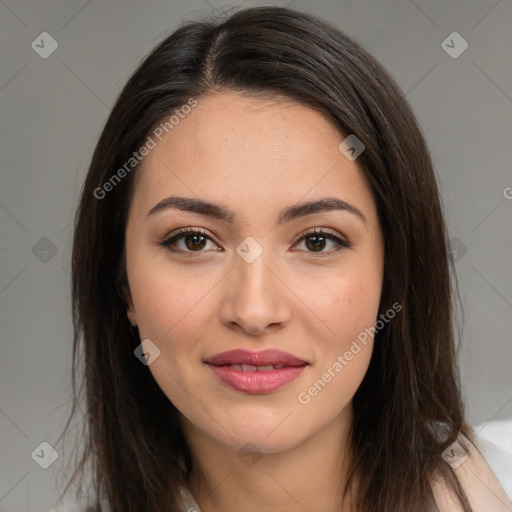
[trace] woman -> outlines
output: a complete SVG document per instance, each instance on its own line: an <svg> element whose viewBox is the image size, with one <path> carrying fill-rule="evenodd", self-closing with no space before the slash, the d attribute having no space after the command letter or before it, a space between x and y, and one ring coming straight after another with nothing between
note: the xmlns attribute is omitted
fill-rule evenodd
<svg viewBox="0 0 512 512"><path fill-rule="evenodd" d="M312 510L358 512L510 510L510 502L477 448L461 399L452 318L451 259L434 171L421 131L399 87L373 57L336 28L308 14L284 8L264 7L240 10L225 21L187 23L158 45L130 78L112 110L94 152L77 213L73 251L74 385L83 369L83 386L75 391L73 417L84 391L87 408L84 451L71 482L90 464L93 478L90 499L97 510L127 511Z"/></svg>

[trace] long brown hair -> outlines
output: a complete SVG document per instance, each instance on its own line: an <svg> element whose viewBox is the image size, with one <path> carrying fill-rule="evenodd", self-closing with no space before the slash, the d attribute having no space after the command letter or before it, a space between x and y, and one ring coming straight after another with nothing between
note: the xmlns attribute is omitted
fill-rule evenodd
<svg viewBox="0 0 512 512"><path fill-rule="evenodd" d="M72 411L61 438L84 402L83 450L62 496L90 465L92 476L91 502L99 510L103 502L114 512L177 512L179 491L191 469L190 454L180 428L177 411L133 352L141 342L137 329L129 324L122 292L126 282L124 259L125 228L137 167L126 168L120 180L111 178L145 142L152 129L192 98L198 100L226 89L251 96L284 97L326 114L344 135L353 134L367 147L357 160L373 191L385 240L385 269L379 314L398 302L403 311L376 334L373 354L366 376L353 398L354 418L351 441L351 467L345 493L356 470L364 476L357 494L357 506L366 512L420 511L433 501L428 479L435 471L444 476L461 501L465 512L472 510L454 472L440 454L462 433L471 439L475 433L466 422L457 363L456 337L454 332L455 294L459 295L435 173L423 135L402 91L380 64L354 40L329 23L300 11L277 7L262 7L239 10L227 18L185 23L153 49L131 77L117 99L95 148L76 214L72 260L72 297L74 333Z"/></svg>

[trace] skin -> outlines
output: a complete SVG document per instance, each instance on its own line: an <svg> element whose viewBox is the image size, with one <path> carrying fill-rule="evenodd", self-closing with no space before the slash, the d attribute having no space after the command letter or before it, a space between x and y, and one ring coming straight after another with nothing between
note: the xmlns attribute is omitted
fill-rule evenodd
<svg viewBox="0 0 512 512"><path fill-rule="evenodd" d="M349 347L359 334L376 323L383 279L384 242L373 195L356 162L349 161L337 148L344 137L324 115L301 105L244 97L234 92L225 92L198 100L197 106L169 132L145 158L138 173L126 228L127 273L129 288L126 293L129 321L138 327L141 340L150 339L162 352L148 367L160 387L180 412L183 427L194 462L189 486L202 512L243 510L250 511L356 510L348 498L341 507L339 489L344 484L347 465L348 430L353 420L352 399L366 373L374 344L372 337L336 376L306 404L299 403L298 394L308 390ZM236 348L255 350L275 347L311 363L296 380L269 394L252 395L229 388L203 362L207 357ZM237 215L233 223L199 214L170 208L148 216L148 211L170 194L198 198L226 206ZM278 213L285 207L325 197L339 197L357 207L366 216L366 223L348 211L319 212L277 225ZM181 237L174 252L158 244L174 231L187 226L202 229L211 239L202 244ZM316 251L309 238L298 240L303 230L322 229L353 245L346 249L327 239ZM249 264L235 250L250 235L264 250L259 257ZM257 447L257 461L250 467L241 460L240 451L247 442Z"/></svg>

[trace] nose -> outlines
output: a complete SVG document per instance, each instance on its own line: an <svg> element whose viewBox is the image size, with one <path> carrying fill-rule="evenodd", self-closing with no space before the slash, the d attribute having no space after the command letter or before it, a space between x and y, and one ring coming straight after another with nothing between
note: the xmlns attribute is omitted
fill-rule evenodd
<svg viewBox="0 0 512 512"><path fill-rule="evenodd" d="M277 267L269 250L263 250L262 254L254 261L249 263L236 255L232 270L228 273L224 286L220 313L223 324L232 329L254 336L260 336L281 329L289 323L292 314L290 297L293 295L287 286L285 272Z"/></svg>

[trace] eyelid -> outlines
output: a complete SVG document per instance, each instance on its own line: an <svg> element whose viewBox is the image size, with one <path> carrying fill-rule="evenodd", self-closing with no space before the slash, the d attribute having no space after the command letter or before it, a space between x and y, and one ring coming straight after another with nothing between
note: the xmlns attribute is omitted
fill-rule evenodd
<svg viewBox="0 0 512 512"><path fill-rule="evenodd" d="M162 241L156 244L165 248L172 252L178 253L199 254L206 251L185 251L178 249L170 249L171 242L187 235L198 234L203 236L217 245L219 245L216 241L214 237L208 233L205 229L190 225L174 230L167 234L163 237Z"/></svg>
<svg viewBox="0 0 512 512"><path fill-rule="evenodd" d="M313 228L309 228L304 230L300 233L299 233L292 243L295 244L300 241L304 237L309 235L310 236L317 234L321 234L330 235L349 245L351 243L344 236L334 231L329 228L319 227L315 227Z"/></svg>

